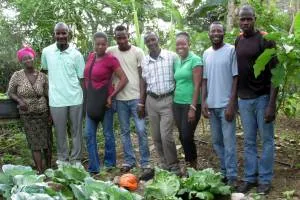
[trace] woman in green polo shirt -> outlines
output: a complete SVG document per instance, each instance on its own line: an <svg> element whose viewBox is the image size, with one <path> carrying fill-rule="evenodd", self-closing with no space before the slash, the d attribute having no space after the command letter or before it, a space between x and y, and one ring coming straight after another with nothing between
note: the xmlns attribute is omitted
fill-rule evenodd
<svg viewBox="0 0 300 200"><path fill-rule="evenodd" d="M179 138L182 144L184 150L185 156L185 160L189 167L197 168L197 153L196 146L194 140L194 133L196 129L201 113L201 104L200 90L202 75L203 68L202 59L198 56L192 53L189 49L190 41L189 34L185 32L181 32L176 35L176 51L179 57L174 64L174 78L176 82L176 85L174 97L174 116L177 127L179 131Z"/></svg>

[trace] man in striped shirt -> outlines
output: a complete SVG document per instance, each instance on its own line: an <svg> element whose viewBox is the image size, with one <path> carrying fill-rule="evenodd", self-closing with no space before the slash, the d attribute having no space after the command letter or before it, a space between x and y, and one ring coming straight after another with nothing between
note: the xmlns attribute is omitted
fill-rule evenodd
<svg viewBox="0 0 300 200"><path fill-rule="evenodd" d="M145 118L145 106L148 113L152 135L155 147L160 159L161 167L179 174L180 170L177 157L177 153L175 143L173 137L173 113L172 109L173 93L175 87L173 69L173 64L176 58L176 54L174 53L160 48L158 36L154 32L149 32L144 36L145 43L149 50L149 55L145 56L141 64L142 68L142 80L140 84L140 101L138 109L139 118Z"/></svg>

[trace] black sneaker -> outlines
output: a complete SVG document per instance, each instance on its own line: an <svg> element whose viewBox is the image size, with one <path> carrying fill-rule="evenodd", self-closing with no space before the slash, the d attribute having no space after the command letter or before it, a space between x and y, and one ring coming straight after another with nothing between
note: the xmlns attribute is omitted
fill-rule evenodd
<svg viewBox="0 0 300 200"><path fill-rule="evenodd" d="M246 193L252 189L252 188L257 186L257 185L256 183L252 183L244 181L238 188L237 191L241 193Z"/></svg>
<svg viewBox="0 0 300 200"><path fill-rule="evenodd" d="M126 173L130 172L130 171L133 167L134 166L123 165L121 169L120 168L121 173Z"/></svg>
<svg viewBox="0 0 300 200"><path fill-rule="evenodd" d="M237 188L238 184L238 183L236 179L228 179L227 183L226 184L231 187L234 192Z"/></svg>
<svg viewBox="0 0 300 200"><path fill-rule="evenodd" d="M264 195L269 193L271 189L271 184L259 184L257 188L257 193L260 194Z"/></svg>
<svg viewBox="0 0 300 200"><path fill-rule="evenodd" d="M142 171L142 173L139 179L142 180L147 181L153 178L155 173L154 169L152 168L143 168Z"/></svg>

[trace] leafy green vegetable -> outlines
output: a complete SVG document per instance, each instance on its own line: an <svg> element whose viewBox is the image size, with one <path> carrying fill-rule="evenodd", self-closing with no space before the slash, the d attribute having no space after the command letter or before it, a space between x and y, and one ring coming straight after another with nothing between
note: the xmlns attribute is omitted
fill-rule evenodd
<svg viewBox="0 0 300 200"><path fill-rule="evenodd" d="M138 195L131 193L128 191L124 189L118 187L112 183L110 182L106 182L98 180L94 180L93 178L89 177L87 177L84 183L80 185L71 184L71 187L75 197L78 199L87 200L97 199L106 200L116 200L120 199L125 200L138 200L142 199L142 197Z"/></svg>
<svg viewBox="0 0 300 200"><path fill-rule="evenodd" d="M175 175L163 170L157 169L154 177L153 182L147 185L145 191L145 198L152 200L176 200L181 199L180 196L184 199L198 199L211 200L218 196L231 195L230 186L225 185L222 181L223 177L221 173L217 173L212 169L208 168L201 171L197 171L191 168L187 168L188 177L180 179Z"/></svg>
<svg viewBox="0 0 300 200"><path fill-rule="evenodd" d="M2 166L2 170L5 175L15 176L16 175L35 175L36 173L31 167L27 166L15 165L7 164Z"/></svg>
<svg viewBox="0 0 300 200"><path fill-rule="evenodd" d="M176 175L164 170L156 168L155 171L155 176L152 182L146 186L145 191L145 198L148 199L155 199L174 200L179 199L175 196L179 190L180 186L180 180Z"/></svg>
<svg viewBox="0 0 300 200"><path fill-rule="evenodd" d="M2 93L0 93L0 100L5 100L10 98L6 95L7 94Z"/></svg>

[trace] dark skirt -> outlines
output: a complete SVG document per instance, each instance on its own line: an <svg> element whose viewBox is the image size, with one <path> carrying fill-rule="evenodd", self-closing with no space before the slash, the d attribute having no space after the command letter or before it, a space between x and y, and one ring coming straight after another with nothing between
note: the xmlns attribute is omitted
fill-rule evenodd
<svg viewBox="0 0 300 200"><path fill-rule="evenodd" d="M43 113L39 114L23 114L20 116L23 123L26 135L26 138L30 149L34 151L39 150L47 149L51 147L52 143L52 127L49 123L49 114L47 113Z"/></svg>

